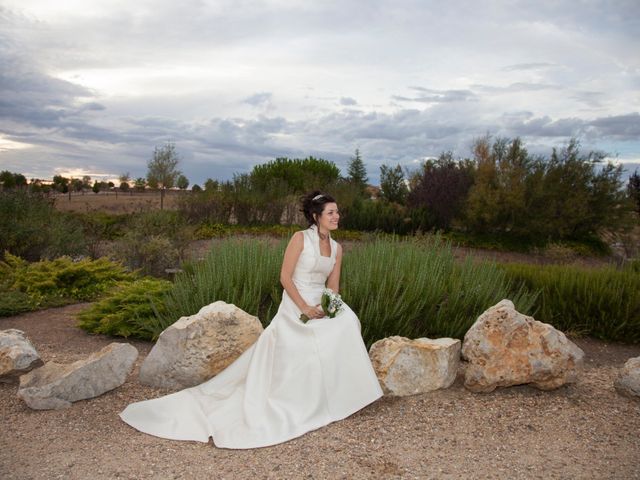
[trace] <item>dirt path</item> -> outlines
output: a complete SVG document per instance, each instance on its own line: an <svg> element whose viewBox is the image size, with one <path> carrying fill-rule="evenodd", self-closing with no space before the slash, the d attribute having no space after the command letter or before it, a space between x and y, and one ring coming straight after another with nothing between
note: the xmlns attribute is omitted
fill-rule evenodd
<svg viewBox="0 0 640 480"><path fill-rule="evenodd" d="M547 393L525 386L502 389L489 394L472 394L463 388L460 375L450 389L404 398L383 398L347 418L280 445L252 450L228 450L201 443L165 440L140 433L122 422L117 415L128 403L157 396L167 392L138 384L137 370L152 344L146 342L130 341L141 352L134 371L124 385L97 398L78 402L67 409L55 411L32 411L16 396L17 386L0 384L0 408L2 419L0 434L0 479L151 479L305 478L310 479L364 478L477 479L640 479L640 402L619 396L611 385L617 369L630 357L640 355L640 345L611 344L588 339L573 340L586 352L585 372L578 383ZM73 315L84 306L77 305L0 319L0 329L19 328L27 333L45 361L72 362L118 339L90 335L74 327Z"/></svg>

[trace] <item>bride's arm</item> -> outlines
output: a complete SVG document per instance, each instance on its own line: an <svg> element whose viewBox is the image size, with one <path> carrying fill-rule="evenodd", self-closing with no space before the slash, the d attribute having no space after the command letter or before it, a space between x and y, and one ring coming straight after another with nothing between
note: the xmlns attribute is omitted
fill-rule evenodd
<svg viewBox="0 0 640 480"><path fill-rule="evenodd" d="M283 287L291 299L306 316L310 318L320 318L324 316L322 309L317 307L308 305L298 291L292 279L295 268L299 257L304 247L304 243L303 232L296 232L292 237L285 251L280 276L280 281Z"/></svg>
<svg viewBox="0 0 640 480"><path fill-rule="evenodd" d="M339 293L339 287L341 267L342 253L342 249L340 244L336 244L337 246L336 257L336 261L333 269L327 280L326 287L334 291L335 293Z"/></svg>

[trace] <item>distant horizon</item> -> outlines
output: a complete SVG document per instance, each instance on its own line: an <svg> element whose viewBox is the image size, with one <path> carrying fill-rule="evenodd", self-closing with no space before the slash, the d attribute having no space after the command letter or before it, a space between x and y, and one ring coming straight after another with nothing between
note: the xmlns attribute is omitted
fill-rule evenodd
<svg viewBox="0 0 640 480"><path fill-rule="evenodd" d="M48 178L36 177L31 177L23 172L13 172L11 173L23 174L29 183L36 180L49 184L53 184L53 176L58 175L71 179L80 179L86 175L91 176L91 182L97 181L106 183L110 182L114 183L115 187L119 186L121 180L117 177L102 177L98 176L94 177L85 173L79 176L69 176L59 173L55 173ZM623 173L621 177L626 187L629 177L634 174L636 170L640 173L640 164L627 163L623 165ZM204 189L204 183L209 179L221 181L225 181L232 180L232 178L223 179L214 177L209 177L205 178L201 181L194 181L187 176L190 184L186 190L190 190L196 184ZM142 177L146 179L146 170L144 175L134 176L132 175L128 184L132 186L137 178ZM380 184L371 182L371 177L367 171L369 179L367 186L380 188ZM608 161L612 161L615 165L617 163L606 157L601 164L596 164L597 169L602 165L606 165ZM340 168L340 176L347 177L346 168ZM457 160L468 159L471 157L454 157ZM419 164L415 164L415 169L420 169ZM6 170L0 164L0 171ZM234 172L238 174L250 172ZM177 189L177 187L170 187L173 189ZM437 157L429 157L434 159ZM180 171L180 164L178 168Z"/></svg>
<svg viewBox="0 0 640 480"><path fill-rule="evenodd" d="M434 0L331 0L317 3L257 0L235 3L219 0L187 0L179 4L165 0L143 0L127 5L118 0L52 2L48 0L3 0L0 17L0 169L23 173L33 179L59 175L112 180L128 170L133 178L143 176L154 148L172 140L182 159L180 168L191 182L201 184L208 178L224 180L280 156L292 158L318 157L333 161L343 173L356 148L360 149L371 183L379 183L380 164L411 167L446 150L461 158L469 156L473 140L484 136L521 138L530 152L547 156L572 138L580 140L583 151L601 150L626 167L625 179L640 167L640 45L639 2L595 0L583 3L544 1L439 2Z"/></svg>

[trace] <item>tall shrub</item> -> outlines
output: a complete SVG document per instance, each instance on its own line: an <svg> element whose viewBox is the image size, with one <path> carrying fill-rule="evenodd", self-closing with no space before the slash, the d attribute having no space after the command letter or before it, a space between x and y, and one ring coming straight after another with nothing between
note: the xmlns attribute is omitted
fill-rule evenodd
<svg viewBox="0 0 640 480"><path fill-rule="evenodd" d="M450 245L437 236L416 240L378 240L351 250L344 260L343 298L361 318L363 336L368 346L378 339L393 335L399 335L414 338L428 336L432 337L445 336L462 338L467 330L485 309L505 298L511 299L520 311L530 312L535 296L513 283L493 262L474 263L469 256L462 264L455 261Z"/></svg>
<svg viewBox="0 0 640 480"><path fill-rule="evenodd" d="M14 189L0 192L0 256L6 251L31 261L63 255L74 255L86 253L86 242L81 224L78 219L71 215L58 212L53 208L53 201L42 194L30 192L26 189Z"/></svg>
<svg viewBox="0 0 640 480"><path fill-rule="evenodd" d="M576 334L587 334L600 339L633 342L640 342L640 274L632 268L620 270L613 267L599 268L588 268L576 266L554 265L505 264L500 266L514 282L522 282L531 290L539 290L541 293L536 301L534 312L537 320L552 324L558 329Z"/></svg>
<svg viewBox="0 0 640 480"><path fill-rule="evenodd" d="M390 335L421 336L451 336L461 338L480 313L503 298L511 298L521 311L528 312L533 304L534 296L522 290L507 279L504 272L491 263L474 264L470 259L459 265L455 261L449 245L436 239L415 241L381 240L352 248L345 257L341 291L345 300L354 310L361 320L365 342L370 345L376 340ZM282 289L279 282L279 275L285 243L274 245L265 242L250 240L224 240L215 245L205 260L185 266L184 272L176 277L174 286L161 303L167 308L156 328L163 329L181 316L194 314L203 306L218 300L232 303L260 319L265 327L270 323L280 302Z"/></svg>

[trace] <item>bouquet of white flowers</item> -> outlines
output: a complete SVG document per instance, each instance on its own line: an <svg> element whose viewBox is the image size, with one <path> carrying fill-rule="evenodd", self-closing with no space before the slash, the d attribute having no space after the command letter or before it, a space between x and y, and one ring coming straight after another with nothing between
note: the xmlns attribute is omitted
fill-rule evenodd
<svg viewBox="0 0 640 480"><path fill-rule="evenodd" d="M344 304L339 294L332 291L331 289L325 288L322 295L321 302L321 306L326 316L330 318L334 318L341 309ZM310 319L304 314L300 314L300 319L304 324Z"/></svg>

